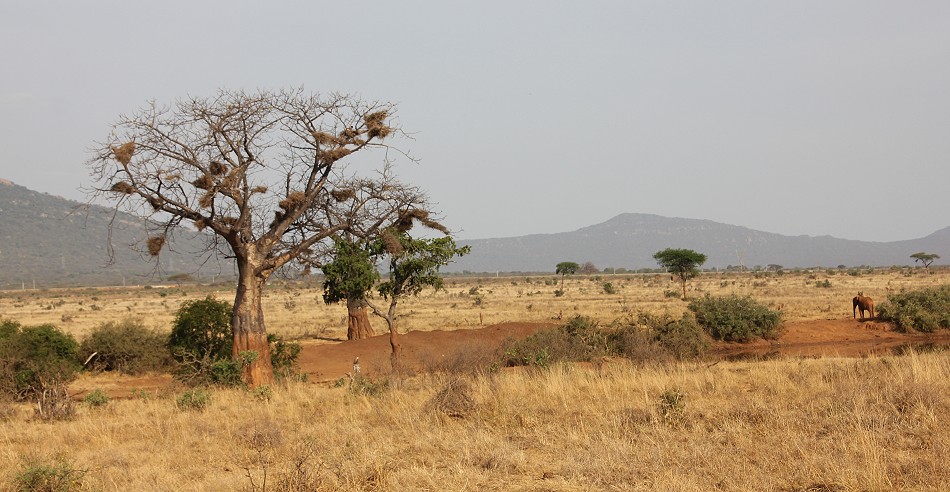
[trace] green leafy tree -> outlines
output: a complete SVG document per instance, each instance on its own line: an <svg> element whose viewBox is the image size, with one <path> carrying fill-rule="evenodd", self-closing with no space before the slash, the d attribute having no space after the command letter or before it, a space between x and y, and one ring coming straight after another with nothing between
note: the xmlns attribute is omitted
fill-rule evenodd
<svg viewBox="0 0 950 492"><path fill-rule="evenodd" d="M398 302L402 299L417 295L425 288L431 287L439 291L445 283L439 273L440 268L448 264L456 257L460 257L470 252L470 246L458 247L451 236L429 239L417 239L410 236L407 231L401 232L395 229L386 231L374 245L373 251L377 257L384 255L388 257L389 273L388 279L377 286L377 291L389 303L385 306L376 304L368 300L367 303L373 312L385 320L389 329L393 366L398 368L401 345L398 334L396 312Z"/></svg>
<svg viewBox="0 0 950 492"><path fill-rule="evenodd" d="M936 254L927 253L923 252L919 252L909 256L914 259L915 263L920 262L929 274L929 268L933 261L940 258L940 256Z"/></svg>
<svg viewBox="0 0 950 492"><path fill-rule="evenodd" d="M367 338L375 335L367 313L367 295L380 278L379 273L369 247L364 242L360 242L350 237L340 237L335 239L335 250L333 260L324 265L322 269L324 273L324 301L329 304L345 301L347 308L347 340Z"/></svg>
<svg viewBox="0 0 950 492"><path fill-rule="evenodd" d="M470 246L458 247L450 235L449 230L437 222L429 218L428 213L409 209L395 226L386 229L371 242L356 242L349 238L338 238L336 246L334 259L323 268L326 279L324 283L324 299L328 302L348 301L348 311L352 303L367 308L386 321L390 334L393 366L397 368L401 347L397 327L397 307L401 299L417 295L425 288L432 287L438 290L443 287L443 280L439 273L440 268L448 264L452 259L469 253ZM442 232L446 236L432 239L415 239L408 233L414 222L420 222L427 227ZM388 278L376 286L377 293L389 302L387 306L371 300L369 293L379 278L379 263L385 259L388 263Z"/></svg>
<svg viewBox="0 0 950 492"><path fill-rule="evenodd" d="M580 265L575 262L565 261L557 264L555 273L561 276L561 291L563 291L564 278L568 275L573 275L577 273L580 269Z"/></svg>
<svg viewBox="0 0 950 492"><path fill-rule="evenodd" d="M707 260L707 256L690 249L678 249L668 248L658 252L654 255L654 259L669 272L679 278L682 284L683 300L687 300L686 285L688 280L695 277L699 274L699 267Z"/></svg>

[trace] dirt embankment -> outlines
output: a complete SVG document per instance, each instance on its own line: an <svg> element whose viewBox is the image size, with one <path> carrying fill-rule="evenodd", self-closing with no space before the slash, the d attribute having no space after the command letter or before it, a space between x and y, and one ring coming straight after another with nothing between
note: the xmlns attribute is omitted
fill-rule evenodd
<svg viewBox="0 0 950 492"><path fill-rule="evenodd" d="M722 358L765 357L817 357L826 356L857 357L894 352L909 346L950 345L950 332L945 331L935 334L906 334L895 331L892 325L874 320L856 320L848 318L804 321L786 323L780 337L775 340L761 340L749 343L715 343L710 356ZM543 328L557 326L551 323L520 323L512 322L474 329L423 331L413 331L400 336L403 353L401 360L405 368L411 370L430 370L494 354L509 341L523 338ZM314 383L332 382L353 372L355 362L358 357L361 374L368 375L388 373L391 367L389 335L385 334L367 339L350 341L303 340L299 361L301 370ZM173 390L175 383L171 376L119 377L108 375L83 376L71 386L71 393L77 398L96 388L116 397L134 396L138 392L160 392Z"/></svg>

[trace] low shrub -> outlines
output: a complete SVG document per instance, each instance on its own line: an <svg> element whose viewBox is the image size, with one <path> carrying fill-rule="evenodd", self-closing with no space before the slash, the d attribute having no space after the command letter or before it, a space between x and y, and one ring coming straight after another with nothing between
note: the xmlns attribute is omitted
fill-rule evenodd
<svg viewBox="0 0 950 492"><path fill-rule="evenodd" d="M390 383L388 379L373 379L358 375L350 377L348 389L352 393L358 395L374 397L379 397L386 393L390 388ZM347 385L346 378L342 378L338 382L337 386Z"/></svg>
<svg viewBox="0 0 950 492"><path fill-rule="evenodd" d="M24 327L13 321L3 321L0 325L0 395L20 401L25 400L35 400L41 396L44 390L64 385L74 379L81 366L78 360L78 344L74 338L51 325Z"/></svg>
<svg viewBox="0 0 950 492"><path fill-rule="evenodd" d="M195 385L214 384L229 386L241 384L241 364L231 359L231 352L233 340L231 329L231 317L232 309L230 303L216 300L210 296L204 299L184 302L178 310L168 341L168 349L178 364L176 375L180 381Z"/></svg>
<svg viewBox="0 0 950 492"><path fill-rule="evenodd" d="M179 409L184 410L201 410L208 406L211 402L211 393L205 389L199 388L194 388L183 393L176 399L176 403Z"/></svg>
<svg viewBox="0 0 950 492"><path fill-rule="evenodd" d="M32 459L24 462L13 480L14 484L14 490L23 491L65 492L82 489L85 471L76 469L72 464L62 458L52 463Z"/></svg>
<svg viewBox="0 0 950 492"><path fill-rule="evenodd" d="M168 342L171 353L180 360L186 357L215 360L231 356L233 338L231 328L231 321L232 309L231 304L225 301L218 301L210 296L201 300L187 301L182 304L177 313Z"/></svg>
<svg viewBox="0 0 950 492"><path fill-rule="evenodd" d="M441 390L428 400L424 408L430 411L437 412L453 418L461 419L467 417L474 411L476 404L472 394L473 392L470 384L466 381L462 379L453 379L446 384Z"/></svg>
<svg viewBox="0 0 950 492"><path fill-rule="evenodd" d="M167 345L167 337L145 327L142 321L130 318L119 322L108 322L97 326L81 344L79 350L84 357L91 357L85 366L89 369L99 371L113 371L125 374L138 374L149 371L154 371L169 367L171 360Z"/></svg>
<svg viewBox="0 0 950 492"><path fill-rule="evenodd" d="M274 334L268 334L268 342L270 346L272 364L275 378L278 381L284 381L299 376L299 371L297 365L298 358L302 347L298 342L289 342L284 340L281 336Z"/></svg>
<svg viewBox="0 0 950 492"><path fill-rule="evenodd" d="M199 382L203 384L212 384L220 386L233 387L243 385L242 378L243 366L241 362L231 358L223 358L214 361L210 365L207 379Z"/></svg>
<svg viewBox="0 0 950 492"><path fill-rule="evenodd" d="M894 323L899 330L905 331L914 330L924 332L932 332L941 328L945 329L950 328L950 285L903 292L889 296L887 300L877 305L877 314L880 319Z"/></svg>
<svg viewBox="0 0 950 492"><path fill-rule="evenodd" d="M654 350L660 349L671 357L678 360L685 360L697 358L703 356L709 348L709 342L703 328L692 313L686 312L679 320L668 314L654 315L642 312L638 314L637 325L646 329ZM654 354L652 358L656 358L658 354Z"/></svg>
<svg viewBox="0 0 950 492"><path fill-rule="evenodd" d="M265 402L269 402L273 397L273 392L272 388L268 385L262 385L257 387L252 390L252 394L255 399L259 401Z"/></svg>
<svg viewBox="0 0 950 492"><path fill-rule="evenodd" d="M231 357L212 359L208 356L199 359L189 358L187 352L180 363L176 375L180 381L196 386L203 385L210 385L230 387L238 387L244 384L242 379L244 368L248 366L258 358L259 354L254 351L245 351L240 354L236 360ZM288 342L278 335L269 334L268 338L274 377L279 382L286 381L294 377L300 378L297 362L301 348L300 344L296 342Z"/></svg>
<svg viewBox="0 0 950 492"><path fill-rule="evenodd" d="M87 394L83 399L83 402L87 405L94 408L105 406L110 400L109 396L100 389L97 389Z"/></svg>
<svg viewBox="0 0 950 492"><path fill-rule="evenodd" d="M686 419L686 394L681 392L677 388L666 389L660 396L657 405L657 410L663 421L667 425L673 427L677 427L684 423Z"/></svg>
<svg viewBox="0 0 950 492"><path fill-rule="evenodd" d="M556 328L539 331L524 339L515 342L506 349L501 362L506 366L538 366L543 367L555 362L588 361L597 356L610 354L607 334L598 328L597 322L585 316L575 316L566 324Z"/></svg>
<svg viewBox="0 0 950 492"><path fill-rule="evenodd" d="M713 296L706 294L703 298L694 299L687 308L695 314L696 319L709 335L718 340L741 342L751 341L756 338L776 338L781 322L781 313L770 309L754 300L751 296L740 297L734 294L726 296Z"/></svg>

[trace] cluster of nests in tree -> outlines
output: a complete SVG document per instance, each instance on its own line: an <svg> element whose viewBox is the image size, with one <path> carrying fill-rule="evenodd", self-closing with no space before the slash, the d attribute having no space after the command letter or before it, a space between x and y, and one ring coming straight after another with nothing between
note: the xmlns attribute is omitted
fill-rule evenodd
<svg viewBox="0 0 950 492"><path fill-rule="evenodd" d="M411 229L416 220L427 227L448 234L451 232L445 226L431 218L429 212L421 209L410 209L401 214L393 227L385 230L381 234L381 238L385 251L390 254L396 256L401 255L404 251L403 245L398 236L405 233Z"/></svg>
<svg viewBox="0 0 950 492"><path fill-rule="evenodd" d="M124 165L128 165L130 163L136 149L136 145L134 141L132 142L128 142L117 147L112 148L113 153L118 161Z"/></svg>
<svg viewBox="0 0 950 492"><path fill-rule="evenodd" d="M331 148L319 151L318 155L325 163L332 163L354 152L346 146L360 146L372 139L384 139L394 131L384 122L388 115L388 111L377 111L364 115L362 128L347 127L337 135L316 131L311 133L318 146ZM209 208L213 205L215 194L221 189L231 189L239 183L241 169L237 167L232 168L221 161L212 161L204 174L190 183L194 186L207 192L197 201L200 208ZM430 218L428 212L412 209L400 216L394 227L395 231L401 234L411 229L414 219L433 229L448 233L445 227ZM275 212L274 224L305 205L307 195L295 190L277 204L283 210ZM111 148L116 160L125 166L130 164L137 148L136 143L132 141ZM402 252L401 243L391 230L382 235L387 251L393 253ZM153 256L157 256L165 243L165 236L148 237L147 250ZM354 198L356 194L352 189L336 189L329 192L336 202L343 202ZM135 187L127 181L118 181L111 186L110 191L127 195L135 192ZM155 211L164 207L164 200L155 196L144 196ZM205 219L200 219L194 223L200 232L209 225ZM237 219L226 217L221 219L222 223L233 226ZM257 186L250 193L266 193L267 187Z"/></svg>
<svg viewBox="0 0 950 492"><path fill-rule="evenodd" d="M310 132L319 149L317 154L324 162L331 163L343 158L354 151L346 146L360 147L370 140L387 138L394 130L384 123L388 115L387 111L375 111L364 116L364 126L360 128L347 127L337 135L320 131Z"/></svg>

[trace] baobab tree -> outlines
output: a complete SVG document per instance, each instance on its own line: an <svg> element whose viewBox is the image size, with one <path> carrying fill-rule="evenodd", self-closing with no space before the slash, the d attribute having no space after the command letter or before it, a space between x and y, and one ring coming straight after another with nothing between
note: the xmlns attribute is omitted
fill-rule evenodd
<svg viewBox="0 0 950 492"><path fill-rule="evenodd" d="M145 218L148 252L157 258L170 234L185 223L206 234L205 255L220 254L235 261L238 277L232 316L233 357L252 350L256 354L244 368L244 380L252 386L272 383L273 374L261 300L265 283L278 269L320 267L333 250L333 235L371 236L390 226L409 210L426 210L428 205L421 191L399 184L391 173L391 157L410 157L383 140L402 134L394 120L395 108L392 104L366 101L349 94L309 94L302 89L248 92L221 90L214 97L182 99L171 105L150 104L128 116L120 116L107 140L98 143L89 165L97 184L88 191L92 200L101 197L112 201L116 209ZM373 150L383 153L380 166L369 166L367 157Z"/></svg>

